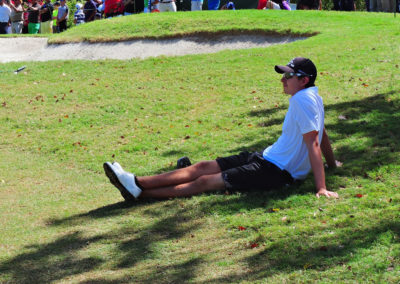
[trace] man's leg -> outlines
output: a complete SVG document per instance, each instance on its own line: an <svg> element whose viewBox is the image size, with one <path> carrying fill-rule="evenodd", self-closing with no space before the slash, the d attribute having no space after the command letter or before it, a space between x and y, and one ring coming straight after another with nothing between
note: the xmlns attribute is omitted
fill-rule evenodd
<svg viewBox="0 0 400 284"><path fill-rule="evenodd" d="M176 197L181 197L190 196L198 194L209 191L213 191L220 190L225 188L225 184L222 177L221 173L216 173L218 174L204 175L199 177L193 181L177 185L163 187L151 189L144 190L141 195L141 197L148 198L155 198L162 199Z"/></svg>
<svg viewBox="0 0 400 284"><path fill-rule="evenodd" d="M203 161L188 167L165 173L153 176L141 177L137 177L138 183L143 190L162 188L176 185L180 185L192 182L202 176L206 176L220 173L221 169L216 161Z"/></svg>

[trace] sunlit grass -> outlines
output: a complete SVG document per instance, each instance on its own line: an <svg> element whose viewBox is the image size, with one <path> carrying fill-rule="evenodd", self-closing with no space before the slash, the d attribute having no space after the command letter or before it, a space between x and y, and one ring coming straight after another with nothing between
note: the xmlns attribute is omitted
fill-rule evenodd
<svg viewBox="0 0 400 284"><path fill-rule="evenodd" d="M398 59L400 55L398 20L383 14L305 12L302 18L306 32L320 33L304 41L269 48L220 52L216 54L126 61L66 61L14 63L2 64L0 70L13 70L24 64L28 68L18 76L6 71L0 78L0 118L2 138L0 145L0 281L27 283L67 282L78 283L176 283L189 282L214 283L357 282L397 283L399 279L399 158L399 84ZM206 194L190 198L161 201L140 201L130 206L124 203L117 190L110 185L102 170L102 162L116 160L139 175L153 174L174 168L177 158L187 155L194 161L233 154L243 150L261 150L278 138L289 98L281 92L280 76L273 71L274 64L283 64L300 55L312 58L319 70L317 82L326 108L326 126L338 159L344 163L343 168L327 172L327 186L340 194L339 200L315 199L312 175L303 183L280 191ZM213 24L219 23L216 29L257 26L265 14L271 29L283 30L290 25L295 33L303 31L299 25L302 14L266 13L242 11L235 22L225 14L177 14L176 19L186 25L175 25L171 33L185 33L193 30L212 31ZM160 22L153 26L143 23L149 31L139 26L134 35L166 36L157 25L171 25L174 15L160 15L151 19ZM109 39L108 26L97 23ZM99 32L87 30L87 37L93 38ZM198 24L199 19L210 24L206 27ZM75 31L84 34L86 27ZM120 32L130 38L132 33Z"/></svg>

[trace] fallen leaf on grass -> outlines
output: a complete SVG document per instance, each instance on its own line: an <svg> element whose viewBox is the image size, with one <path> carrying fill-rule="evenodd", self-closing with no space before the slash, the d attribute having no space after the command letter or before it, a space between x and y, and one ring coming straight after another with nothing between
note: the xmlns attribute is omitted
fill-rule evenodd
<svg viewBox="0 0 400 284"><path fill-rule="evenodd" d="M267 211L270 213L277 212L281 209L277 208L269 208Z"/></svg>
<svg viewBox="0 0 400 284"><path fill-rule="evenodd" d="M307 269L313 265L309 263L307 263L304 265L304 269Z"/></svg>

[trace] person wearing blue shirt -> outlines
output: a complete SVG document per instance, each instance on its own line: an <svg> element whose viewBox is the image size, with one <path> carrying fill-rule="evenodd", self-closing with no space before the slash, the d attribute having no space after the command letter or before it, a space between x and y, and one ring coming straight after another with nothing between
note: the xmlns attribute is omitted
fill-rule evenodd
<svg viewBox="0 0 400 284"><path fill-rule="evenodd" d="M82 5L81 3L77 3L76 6L76 12L74 14L74 23L75 25L79 25L85 23L85 15L83 11L82 10Z"/></svg>
<svg viewBox="0 0 400 284"><path fill-rule="evenodd" d="M235 10L235 6L233 2L232 1L228 1L228 3L222 6L221 9L222 10Z"/></svg>
<svg viewBox="0 0 400 284"><path fill-rule="evenodd" d="M209 0L208 3L208 10L218 10L220 5L220 0Z"/></svg>

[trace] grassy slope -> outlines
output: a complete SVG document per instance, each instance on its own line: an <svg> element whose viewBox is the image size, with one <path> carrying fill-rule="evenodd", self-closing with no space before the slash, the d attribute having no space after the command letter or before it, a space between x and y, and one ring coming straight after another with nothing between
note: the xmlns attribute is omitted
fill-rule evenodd
<svg viewBox="0 0 400 284"><path fill-rule="evenodd" d="M25 282L149 282L271 282L300 281L347 282L358 281L393 282L399 280L399 198L398 188L399 164L399 85L398 59L399 20L384 14L298 12L289 14L277 11L237 11L237 13L216 13L143 15L110 20L104 27L100 22L75 28L53 40L101 40L137 38L145 36L161 37L203 31L250 29L319 33L308 40L270 48L220 52L216 54L126 61L27 63L28 71L17 76L5 72L0 81L2 141L0 145L0 226L0 281ZM285 191L268 193L215 194L158 202L141 202L131 207L126 206L104 176L101 167L103 161L116 159L140 175L156 173L173 167L177 158L187 153L195 161L235 153L241 149L258 150L278 138L288 99L282 94L278 76L273 71L273 65L299 55L311 57L319 68L318 84L326 106L326 123L338 158L344 162L344 168L328 173L327 182L330 188L339 192L339 200L314 199L312 178ZM22 63L1 64L1 70L15 69ZM239 231L237 226L244 226L247 230Z"/></svg>

